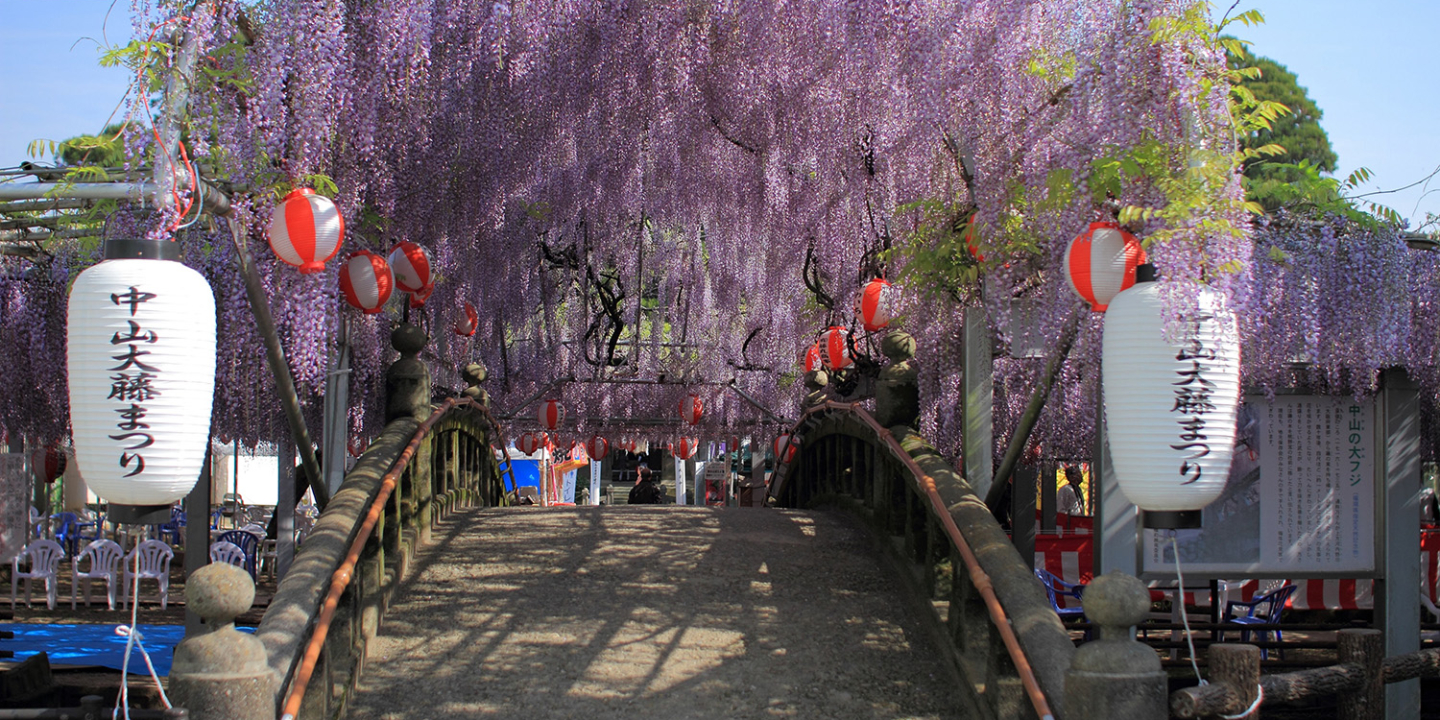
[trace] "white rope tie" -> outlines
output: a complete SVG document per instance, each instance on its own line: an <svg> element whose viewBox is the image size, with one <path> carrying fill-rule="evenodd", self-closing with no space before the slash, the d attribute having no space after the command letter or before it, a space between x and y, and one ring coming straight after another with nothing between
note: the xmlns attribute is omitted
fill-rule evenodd
<svg viewBox="0 0 1440 720"><path fill-rule="evenodd" d="M1218 717L1228 720L1240 720L1247 717L1256 712L1262 703L1264 697L1263 686L1257 683L1257 694L1255 699L1248 708L1240 713L1232 715L1220 714Z"/></svg>

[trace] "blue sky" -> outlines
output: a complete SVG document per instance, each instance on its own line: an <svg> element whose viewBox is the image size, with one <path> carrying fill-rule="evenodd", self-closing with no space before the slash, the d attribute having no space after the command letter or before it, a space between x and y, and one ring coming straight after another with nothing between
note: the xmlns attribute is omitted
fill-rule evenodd
<svg viewBox="0 0 1440 720"><path fill-rule="evenodd" d="M1363 4L1338 0L1253 0L1240 6L1262 10L1268 22L1256 28L1235 27L1233 33L1254 43L1253 51L1279 61L1295 73L1325 114L1323 123L1340 158L1340 177L1363 165L1376 174L1369 189L1394 188L1417 181L1440 166L1440 74L1435 73L1436 29L1440 27L1440 0L1369 0ZM111 43L123 43L130 38L127 0L0 0L0 138L0 167L11 167L26 159L26 146L35 138L59 139L99 130L122 97L129 78L124 70L97 67L97 44L85 37L100 39L105 31ZM1379 198L1416 223L1429 211L1440 215L1440 181L1431 181L1432 193L1422 198L1419 188ZM108 27L103 18L114 4Z"/></svg>

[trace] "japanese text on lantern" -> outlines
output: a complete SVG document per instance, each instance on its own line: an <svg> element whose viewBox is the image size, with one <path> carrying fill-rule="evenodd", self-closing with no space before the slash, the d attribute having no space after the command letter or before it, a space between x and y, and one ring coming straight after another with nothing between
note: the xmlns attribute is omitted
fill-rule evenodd
<svg viewBox="0 0 1440 720"><path fill-rule="evenodd" d="M1187 325L1184 341L1175 357L1181 364L1176 371L1177 381L1173 382L1175 397L1171 412L1179 415L1176 421L1179 426L1179 443L1171 445L1172 450L1188 453L1181 461L1179 469L1183 485L1199 481L1203 475L1203 465L1193 462L1211 454L1206 433L1206 415L1216 410L1213 400L1216 384L1205 376L1208 364L1216 359L1216 350L1206 346L1200 335L1201 324L1213 320L1213 315L1203 313L1190 319Z"/></svg>
<svg viewBox="0 0 1440 720"><path fill-rule="evenodd" d="M110 376L111 386L108 398L118 405L114 410L119 417L116 427L119 432L108 437L124 446L117 463L128 471L123 477L133 477L145 471L145 460L140 451L152 446L155 441L147 423L143 422L148 411L144 404L160 394L153 385L160 371L146 358L153 353L144 348L157 342L158 334L144 328L142 306L158 296L153 293L140 291L136 286L130 286L127 292L110 295L111 301L116 306L128 306L130 319L126 330L115 332L110 341L116 353L110 356L118 364L106 369L115 374Z"/></svg>

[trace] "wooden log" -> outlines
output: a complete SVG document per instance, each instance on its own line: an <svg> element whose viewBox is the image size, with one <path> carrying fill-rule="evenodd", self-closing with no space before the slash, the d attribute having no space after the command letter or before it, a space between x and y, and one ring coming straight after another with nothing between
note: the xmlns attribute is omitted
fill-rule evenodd
<svg viewBox="0 0 1440 720"><path fill-rule="evenodd" d="M1364 683L1363 670L1358 664L1344 664L1288 673L1259 676L1259 684L1264 693L1262 706L1292 702L1323 696L1332 696L1357 689ZM1213 683L1208 685L1182 689L1171 694L1171 711L1178 718L1196 718L1237 711L1244 708L1231 705L1232 692L1228 687ZM1214 645L1211 652L1222 645Z"/></svg>
<svg viewBox="0 0 1440 720"><path fill-rule="evenodd" d="M1249 707L1254 701L1258 693L1260 676L1260 650L1256 646L1239 644L1215 644L1208 649L1207 659L1210 670L1209 684L1179 690L1170 696L1171 714L1183 718L1195 718L1223 714L1236 714ZM1248 718L1258 717L1258 711L1242 717Z"/></svg>
<svg viewBox="0 0 1440 720"><path fill-rule="evenodd" d="M1384 660L1383 633L1374 629L1347 629L1337 632L1338 658L1342 663L1357 665L1361 668L1363 682L1357 689L1339 694L1338 713L1339 720L1379 720L1384 716L1385 698L1385 682L1382 671Z"/></svg>
<svg viewBox="0 0 1440 720"><path fill-rule="evenodd" d="M1383 667L1384 682L1390 683L1423 677L1435 677L1440 674L1440 648L1432 648L1414 653L1410 653L1385 659Z"/></svg>

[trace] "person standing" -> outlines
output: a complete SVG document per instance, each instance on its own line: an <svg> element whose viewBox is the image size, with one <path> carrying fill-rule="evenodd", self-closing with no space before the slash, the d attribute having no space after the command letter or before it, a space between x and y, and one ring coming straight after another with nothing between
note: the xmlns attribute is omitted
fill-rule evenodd
<svg viewBox="0 0 1440 720"><path fill-rule="evenodd" d="M638 478L635 486L630 492L628 498L628 504L661 504L664 499L662 491L654 481L653 475L647 464L642 463L637 468L637 474Z"/></svg>
<svg viewBox="0 0 1440 720"><path fill-rule="evenodd" d="M1065 483L1057 489L1057 512L1072 516L1082 516L1086 514L1083 500L1079 490L1082 479L1079 468L1073 465L1066 465L1063 472Z"/></svg>

